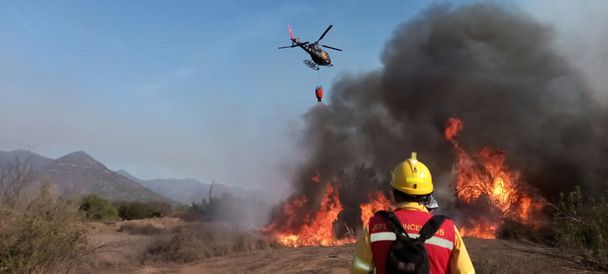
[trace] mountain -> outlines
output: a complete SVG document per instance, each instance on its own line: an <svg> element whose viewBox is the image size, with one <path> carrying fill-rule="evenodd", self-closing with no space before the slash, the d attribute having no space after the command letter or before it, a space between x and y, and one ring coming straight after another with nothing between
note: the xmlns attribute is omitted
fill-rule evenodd
<svg viewBox="0 0 608 274"><path fill-rule="evenodd" d="M200 202L204 198L208 197L211 184L203 183L193 179L157 179L145 180L139 179L124 170L118 170L117 173L136 181L148 188L164 196L176 201L187 204L191 204L193 202ZM238 187L232 187L217 183L213 183L212 196L220 196L223 194L229 194L242 197L263 197L261 193L253 191L249 191Z"/></svg>
<svg viewBox="0 0 608 274"><path fill-rule="evenodd" d="M74 197L91 194L95 194L111 200L144 201L161 201L173 204L179 202L187 204L200 201L208 196L212 184L203 183L193 179L160 179L142 180L130 174L124 170L112 171L83 151L74 152L54 160L26 150L17 150L8 152L0 151L0 172L17 160L30 164L35 176L39 182L50 182L58 193L65 196ZM226 194L246 198L257 198L266 197L262 192L248 190L238 187L231 187L223 184L213 183L212 195L217 197Z"/></svg>
<svg viewBox="0 0 608 274"><path fill-rule="evenodd" d="M138 178L137 178L129 173L125 170L123 169L119 169L121 170L114 171L114 172L123 176L129 179L130 180L140 183L142 181Z"/></svg>
<svg viewBox="0 0 608 274"><path fill-rule="evenodd" d="M27 150L15 150L7 152L3 151L0 151L0 170L3 170L11 165L15 164L17 161L22 163L26 163L30 165L35 170L40 169L50 164L53 160Z"/></svg>
<svg viewBox="0 0 608 274"><path fill-rule="evenodd" d="M90 194L95 194L111 200L140 201L160 201L173 204L176 203L146 188L139 183L119 174L115 173L83 151L78 151L64 156L52 161L36 172L36 176L40 182L49 181L57 191L64 196L75 197Z"/></svg>

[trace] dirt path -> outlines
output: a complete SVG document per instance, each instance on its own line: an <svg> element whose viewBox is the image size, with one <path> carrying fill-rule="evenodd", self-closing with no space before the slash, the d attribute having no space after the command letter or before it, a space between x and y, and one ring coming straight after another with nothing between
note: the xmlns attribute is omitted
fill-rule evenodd
<svg viewBox="0 0 608 274"><path fill-rule="evenodd" d="M182 266L177 265L172 267L155 267L149 266L141 273L255 273L348 273L349 267L351 262L353 246L343 246L341 247L328 247L284 248L263 250L249 253L210 258L200 262L188 265Z"/></svg>
<svg viewBox="0 0 608 274"><path fill-rule="evenodd" d="M210 258L196 263L185 265L159 266L147 266L137 272L142 273L348 273L352 258L353 245L338 247L283 248L264 250L249 253ZM578 268L576 262L568 258L568 254L560 254L555 250L528 244L499 240L466 239L477 273L589 273Z"/></svg>
<svg viewBox="0 0 608 274"><path fill-rule="evenodd" d="M288 248L271 249L242 254L210 258L200 262L186 265L160 266L147 266L140 270L140 273L349 273L354 247L351 245L339 247L322 247ZM478 273L592 273L579 269L574 259L569 259L567 254L561 254L556 250L529 244L500 240L465 239L474 264Z"/></svg>
<svg viewBox="0 0 608 274"><path fill-rule="evenodd" d="M119 225L98 225L92 227L90 239L97 244L102 243L106 246L100 250L96 260L96 273L182 273L349 273L354 246L350 245L337 247L272 248L244 253L238 253L217 257L212 257L191 263L182 264L172 263L154 263L142 264L139 255L145 249L147 245L155 241L155 237L148 235L134 235L118 231ZM558 250L527 243L503 240L489 240L470 238L464 238L477 273L589 273L578 268L576 260ZM179 221L171 220L160 225L171 226L179 224Z"/></svg>
<svg viewBox="0 0 608 274"><path fill-rule="evenodd" d="M580 269L573 257L563 253L559 250L527 243L503 240L490 240L471 238L465 238L465 242L471 257L477 273L591 273Z"/></svg>

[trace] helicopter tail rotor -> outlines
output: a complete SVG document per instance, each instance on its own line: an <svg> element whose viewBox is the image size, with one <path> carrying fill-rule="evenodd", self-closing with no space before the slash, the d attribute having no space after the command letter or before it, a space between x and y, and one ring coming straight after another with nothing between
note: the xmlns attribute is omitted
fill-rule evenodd
<svg viewBox="0 0 608 274"><path fill-rule="evenodd" d="M295 38L292 32L292 29L290 25L288 25L288 31L290 35L291 40L295 40Z"/></svg>

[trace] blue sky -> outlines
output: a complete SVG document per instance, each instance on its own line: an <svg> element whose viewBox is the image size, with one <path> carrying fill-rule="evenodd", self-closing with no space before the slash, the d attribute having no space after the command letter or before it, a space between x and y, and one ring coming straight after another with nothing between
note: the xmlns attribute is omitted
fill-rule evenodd
<svg viewBox="0 0 608 274"><path fill-rule="evenodd" d="M429 1L360 1L0 1L0 143L0 150L29 149L50 157L58 157L76 150L86 151L113 169L124 168L142 178L169 177L191 177L204 181L215 179L226 184L253 187L277 186L282 192L288 189L289 171L301 156L296 146L297 133L302 127L301 115L316 105L313 88L320 83L331 93L331 83L338 75L363 73L380 67L379 54L394 28L434 3ZM330 23L335 26L324 39L324 43L344 49L340 52L329 51L336 67L314 72L301 63L308 56L299 49L276 50L278 46L289 45L287 24L304 40L315 40ZM548 20L568 11L551 8L548 12L541 2L521 6L533 12L537 11Z"/></svg>

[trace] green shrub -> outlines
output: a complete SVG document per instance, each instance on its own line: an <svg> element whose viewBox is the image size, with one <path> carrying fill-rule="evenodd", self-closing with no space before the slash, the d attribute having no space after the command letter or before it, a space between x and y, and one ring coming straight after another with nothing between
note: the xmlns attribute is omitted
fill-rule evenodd
<svg viewBox="0 0 608 274"><path fill-rule="evenodd" d="M146 218L161 217L165 216L171 212L171 206L165 203L161 202L127 202L123 201L121 202L115 202L116 206L118 209L118 213L121 218L127 220L144 219Z"/></svg>
<svg viewBox="0 0 608 274"><path fill-rule="evenodd" d="M110 221L119 220L118 209L107 200L95 195L89 195L81 199L79 210L84 212L87 219L94 220L101 220Z"/></svg>
<svg viewBox="0 0 608 274"><path fill-rule="evenodd" d="M583 258L582 262L587 267L591 267L600 270L608 270L608 226L608 202L606 193L596 199L585 199L579 187L572 192L567 194L561 194L556 207L557 211L554 217L554 221L552 225L555 230L555 242L560 248L569 250Z"/></svg>

